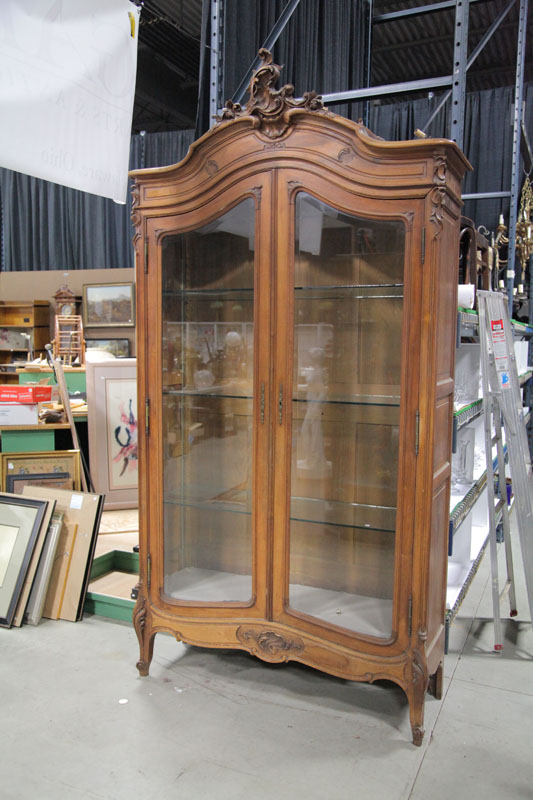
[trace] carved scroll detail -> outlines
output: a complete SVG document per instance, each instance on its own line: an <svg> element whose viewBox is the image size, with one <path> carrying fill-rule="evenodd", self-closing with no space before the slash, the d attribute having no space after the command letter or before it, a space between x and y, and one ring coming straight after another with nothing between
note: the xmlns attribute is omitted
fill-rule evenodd
<svg viewBox="0 0 533 800"><path fill-rule="evenodd" d="M252 194L256 197L257 201L258 208L262 207L261 206L262 191L262 187L260 186L256 186L258 187L252 187L250 190Z"/></svg>
<svg viewBox="0 0 533 800"><path fill-rule="evenodd" d="M444 188L439 186L434 188L430 193L430 197L433 208L430 216L430 220L437 228L436 235L438 237L443 227L443 221L442 223L443 215L442 208L446 193Z"/></svg>
<svg viewBox="0 0 533 800"><path fill-rule="evenodd" d="M142 635L145 626L146 618L146 599L144 595L140 595L134 609L132 617L133 617L133 624L138 636ZM140 582L136 587L141 588Z"/></svg>
<svg viewBox="0 0 533 800"><path fill-rule="evenodd" d="M426 630L422 628L418 630L418 635L419 641L424 644L427 640L428 635Z"/></svg>
<svg viewBox="0 0 533 800"><path fill-rule="evenodd" d="M407 222L408 229L411 230L412 228L414 217L414 212L412 211L407 211L409 212L404 212L403 216L404 216Z"/></svg>
<svg viewBox="0 0 533 800"><path fill-rule="evenodd" d="M131 218L134 229L133 243L135 247L137 240L141 237L140 228L141 216L139 208L138 208L140 200L139 194L140 190L138 184L134 183L131 190L132 199L131 212Z"/></svg>
<svg viewBox="0 0 533 800"><path fill-rule="evenodd" d="M247 630L241 626L237 631L237 638L244 645L251 650L252 654L269 657L282 657L291 654L299 654L303 652L305 648L304 642L300 638L287 639L277 632L269 630L258 631L251 629Z"/></svg>
<svg viewBox="0 0 533 800"><path fill-rule="evenodd" d="M434 159L434 183L445 183L446 177L447 161L445 155L437 155Z"/></svg>
<svg viewBox="0 0 533 800"><path fill-rule="evenodd" d="M344 147L338 152L337 158L340 163L348 163L352 161L355 157L355 153L352 147Z"/></svg>
<svg viewBox="0 0 533 800"><path fill-rule="evenodd" d="M273 63L272 54L264 48L260 48L258 54L264 64L254 73L249 86L249 98L244 108L240 104L227 101L221 116L217 117L217 121L231 120L244 116L251 116L255 118L255 125L267 136L272 139L278 138L287 130L289 123L286 114L290 109L299 108L309 111L318 111L326 113L321 97L315 92L309 92L305 93L302 100L293 99L294 87L288 83L279 90L274 88L281 74L281 67Z"/></svg>
<svg viewBox="0 0 533 800"><path fill-rule="evenodd" d="M208 160L205 167L207 172L210 177L214 175L219 169L219 167L216 161L212 159Z"/></svg>

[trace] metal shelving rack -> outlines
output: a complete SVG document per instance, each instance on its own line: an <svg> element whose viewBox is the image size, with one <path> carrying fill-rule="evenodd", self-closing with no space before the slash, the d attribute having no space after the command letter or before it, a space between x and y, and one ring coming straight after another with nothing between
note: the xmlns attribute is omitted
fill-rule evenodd
<svg viewBox="0 0 533 800"><path fill-rule="evenodd" d="M510 197L509 236L507 275L507 290L511 312L515 279L515 241L521 173L521 159L525 161L526 171L531 168L531 150L524 124L524 69L528 0L511 0L493 22L472 53L468 55L468 30L470 5L486 0L447 0L379 15L373 14L373 0L368 0L368 21L366 87L321 95L325 104L341 103L356 100L368 101L387 95L398 95L415 91L448 88L422 128L427 128L441 108L450 100L452 108L450 137L463 147L464 135L466 74L515 4L519 2L519 14L514 101L511 182L510 190L462 195L464 200L478 200ZM433 13L447 8L455 9L455 28L453 61L449 74L445 76L370 87L370 60L373 27L395 20ZM223 106L222 92L224 69L224 0L211 0L211 26L210 113L213 118ZM302 0L288 0L287 4L262 45L268 49L272 48ZM242 102L253 71L260 65L257 58L251 65L232 97L233 102Z"/></svg>

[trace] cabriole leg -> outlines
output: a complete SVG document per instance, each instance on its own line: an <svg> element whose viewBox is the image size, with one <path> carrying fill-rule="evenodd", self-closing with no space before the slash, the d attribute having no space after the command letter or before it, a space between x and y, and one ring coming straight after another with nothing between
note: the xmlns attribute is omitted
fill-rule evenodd
<svg viewBox="0 0 533 800"><path fill-rule="evenodd" d="M411 679L406 690L409 704L410 719L414 746L421 746L425 731L423 724L424 720L424 714L425 696L428 686L429 679L425 657L420 651L414 650L411 663Z"/></svg>
<svg viewBox="0 0 533 800"><path fill-rule="evenodd" d="M136 665L141 676L147 676L152 658L155 634L152 631L147 619L146 599L143 595L139 595L133 614L133 623L138 638L140 650L140 658Z"/></svg>

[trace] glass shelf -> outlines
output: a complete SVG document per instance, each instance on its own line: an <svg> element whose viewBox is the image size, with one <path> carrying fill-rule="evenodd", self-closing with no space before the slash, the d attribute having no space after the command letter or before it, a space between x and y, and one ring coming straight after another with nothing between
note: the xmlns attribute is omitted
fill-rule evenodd
<svg viewBox="0 0 533 800"><path fill-rule="evenodd" d="M242 295L244 300L248 302L253 300L254 291L253 288L217 288L212 288L165 289L161 292L163 297L183 297L184 299L190 296L196 296L209 297L210 295L217 296L228 296L229 299L236 299L236 296Z"/></svg>
<svg viewBox="0 0 533 800"><path fill-rule="evenodd" d="M295 286L295 291L302 291L311 290L315 291L330 290L336 290L340 289L344 290L361 289L361 290L368 289L399 288L403 289L404 285L403 283L377 283L373 284L365 283L359 283L358 284L320 285Z"/></svg>
<svg viewBox="0 0 533 800"><path fill-rule="evenodd" d="M178 389L163 389L162 394L165 396L190 397L205 397L225 399L250 400L253 400L253 396L242 394L231 394L225 393L223 389L217 387L213 387L208 390L202 389L196 389L192 388Z"/></svg>
<svg viewBox="0 0 533 800"><path fill-rule="evenodd" d="M400 399L399 395L356 394L349 396L338 396L332 395L324 399L314 400L307 398L307 391L297 391L293 399L294 402L307 404L316 403L326 405L336 405L353 406L364 405L394 407L399 407L400 403Z"/></svg>
<svg viewBox="0 0 533 800"><path fill-rule="evenodd" d="M295 521L348 528L357 528L382 532L395 532L396 508L389 506L382 506L297 497L293 497L291 501L291 519Z"/></svg>
<svg viewBox="0 0 533 800"><path fill-rule="evenodd" d="M250 516L252 512L251 509L247 508L242 503L218 500L206 501L186 501L174 499L167 493L165 496L164 505L168 505L173 507L192 508L199 510L213 512L222 512L233 513Z"/></svg>
<svg viewBox="0 0 533 800"><path fill-rule="evenodd" d="M404 250L387 250L385 251L361 251L349 253L337 253L331 258L337 259L363 258L366 260L370 257L380 257L380 258L393 256L404 259Z"/></svg>
<svg viewBox="0 0 533 800"><path fill-rule="evenodd" d="M393 283L385 284L356 284L333 286L295 286L295 301L308 300L362 300L403 299L403 284Z"/></svg>

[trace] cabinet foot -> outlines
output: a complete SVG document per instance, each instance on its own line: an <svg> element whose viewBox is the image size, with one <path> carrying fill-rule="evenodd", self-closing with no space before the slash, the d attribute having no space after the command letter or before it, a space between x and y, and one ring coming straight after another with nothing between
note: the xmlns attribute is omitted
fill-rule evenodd
<svg viewBox="0 0 533 800"><path fill-rule="evenodd" d="M151 630L147 621L147 616L146 599L143 595L139 595L133 614L133 622L139 643L140 651L140 658L136 665L140 675L144 677L148 675L150 664L152 659L155 634Z"/></svg>
<svg viewBox="0 0 533 800"><path fill-rule="evenodd" d="M415 649L412 655L412 659L410 665L410 681L406 690L409 704L409 708L410 720L414 746L421 746L425 731L423 724L424 720L424 713L425 697L428 686L429 679L425 655L422 651Z"/></svg>
<svg viewBox="0 0 533 800"><path fill-rule="evenodd" d="M439 700L442 699L443 689L443 665L441 662L435 673L430 676L428 686L428 692L434 697Z"/></svg>
<svg viewBox="0 0 533 800"><path fill-rule="evenodd" d="M413 726L412 728L413 744L416 746L421 746L425 732L424 727L420 726Z"/></svg>

